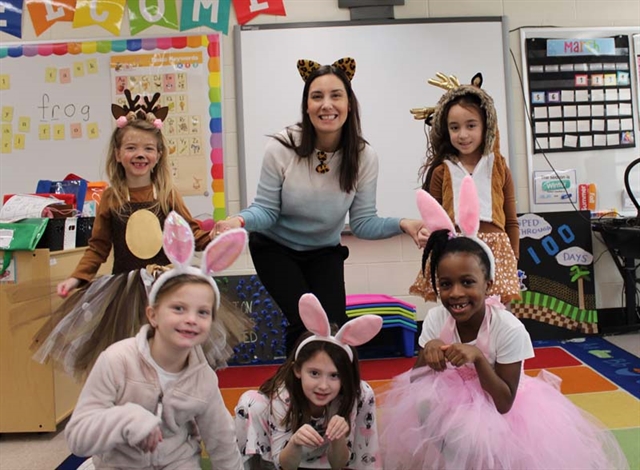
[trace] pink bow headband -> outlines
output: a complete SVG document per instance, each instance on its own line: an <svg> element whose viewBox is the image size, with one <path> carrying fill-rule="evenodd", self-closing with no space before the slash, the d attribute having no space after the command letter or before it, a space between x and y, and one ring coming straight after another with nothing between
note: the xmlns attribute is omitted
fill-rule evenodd
<svg viewBox="0 0 640 470"><path fill-rule="evenodd" d="M349 346L358 346L367 342L373 338L382 328L382 318L377 315L367 314L349 321L342 326L335 336L332 336L329 322L325 311L317 298L313 294L307 293L302 296L299 301L299 308L300 316L305 326L313 335L303 340L296 349L294 359L297 359L300 350L307 344L313 341L323 341L332 343L339 346L345 350L351 362L353 362L353 352Z"/></svg>
<svg viewBox="0 0 640 470"><path fill-rule="evenodd" d="M163 233L163 250L173 265L172 269L164 273L153 283L149 295L150 306L154 304L159 290L166 281L181 274L189 274L198 276L207 281L212 287L216 295L216 310L220 305L220 294L217 284L213 278L213 274L222 271L232 265L245 248L247 241L247 232L243 229L234 229L225 231L208 244L202 255L201 268L197 268L189 265L195 251L195 241L190 225L177 213L173 211L166 217Z"/></svg>
<svg viewBox="0 0 640 470"><path fill-rule="evenodd" d="M490 248L481 240L477 237L480 221L480 205L476 187L472 177L468 175L462 179L457 207L455 211L457 224L464 236L472 239L484 249L490 261L490 280L495 279L495 258ZM425 226L431 234L435 231L445 229L450 232L450 237L457 237L455 227L446 211L430 194L423 190L418 190L416 195L417 205Z"/></svg>

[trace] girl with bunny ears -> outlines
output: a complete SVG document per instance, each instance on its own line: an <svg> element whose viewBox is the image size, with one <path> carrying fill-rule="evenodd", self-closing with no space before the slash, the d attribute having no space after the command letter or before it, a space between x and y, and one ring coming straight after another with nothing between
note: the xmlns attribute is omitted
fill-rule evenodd
<svg viewBox="0 0 640 470"><path fill-rule="evenodd" d="M494 263L490 249L477 238L479 203L473 180L469 176L461 182L459 226L464 236L457 237L449 218L437 201L424 191L419 191L418 204L422 217L431 234L424 251L431 254L431 282L443 303L427 312L419 342L421 349L414 369L396 377L391 386L380 398L380 441L384 468L399 470L428 469L591 469L628 468L628 464L614 436L591 416L579 409L559 391L560 378L544 370L535 379L523 374L523 361L534 356L531 340L522 323L503 307L496 296L487 295L493 281Z"/></svg>
<svg viewBox="0 0 640 470"><path fill-rule="evenodd" d="M245 469L279 468L284 470L301 468L340 469L381 469L378 453L375 400L371 387L360 379L358 359L354 347L370 341L382 328L382 319L375 315L365 315L344 324L333 337L325 311L314 294L304 294L299 301L301 319L309 331L303 334L283 365L257 391L247 391L241 397L235 411L237 440L245 460Z"/></svg>
<svg viewBox="0 0 640 470"><path fill-rule="evenodd" d="M228 267L245 248L247 236L243 229L229 231L209 244L204 253L201 269L189 266L194 250L193 236L188 223L173 211L165 223L163 247L175 267L160 276L151 289L147 311L149 324L142 326L137 336L113 344L100 355L84 386L77 405L66 429L66 437L70 450L77 455L92 456L95 468L129 468L200 469L200 440L204 444L215 469L242 470L241 457L236 445L233 420L223 401L215 372L208 364L225 360L226 333L219 319L220 293L211 275Z"/></svg>

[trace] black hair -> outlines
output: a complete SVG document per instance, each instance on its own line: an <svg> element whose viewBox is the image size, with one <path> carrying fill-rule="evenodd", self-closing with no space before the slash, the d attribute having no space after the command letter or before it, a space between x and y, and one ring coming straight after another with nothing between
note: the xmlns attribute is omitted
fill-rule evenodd
<svg viewBox="0 0 640 470"><path fill-rule="evenodd" d="M491 263L488 255L483 247L471 238L461 236L450 238L450 233L448 229L443 229L432 232L427 242L423 252L422 263L422 271L425 276L426 262L430 257L430 279L435 293L438 292L436 281L436 275L437 267L441 259L446 255L452 253L466 253L474 255L479 259L480 265L487 280L491 278L490 274L491 270Z"/></svg>

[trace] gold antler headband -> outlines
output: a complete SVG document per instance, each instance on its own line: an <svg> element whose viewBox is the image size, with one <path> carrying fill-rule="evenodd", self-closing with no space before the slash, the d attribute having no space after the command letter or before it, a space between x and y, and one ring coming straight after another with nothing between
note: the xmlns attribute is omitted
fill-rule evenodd
<svg viewBox="0 0 640 470"><path fill-rule="evenodd" d="M426 81L431 85L436 86L445 90L448 91L455 89L462 86L455 75L447 75L441 72L436 72L436 78L431 78ZM437 109L434 105L430 107L414 108L410 109L410 113L415 117L413 119L425 121L430 125L430 120ZM482 83L482 73L478 73L471 79L471 85L481 88Z"/></svg>
<svg viewBox="0 0 640 470"><path fill-rule="evenodd" d="M303 80L306 82L313 72L321 67L322 65L312 60L304 59L297 60L297 68ZM352 80L355 74L356 66L355 58L345 57L337 60L331 65L342 70L350 81Z"/></svg>

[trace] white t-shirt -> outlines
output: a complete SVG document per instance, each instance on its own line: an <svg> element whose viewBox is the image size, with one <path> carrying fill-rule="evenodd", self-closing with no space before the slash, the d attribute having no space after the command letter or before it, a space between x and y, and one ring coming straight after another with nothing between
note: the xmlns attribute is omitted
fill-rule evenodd
<svg viewBox="0 0 640 470"><path fill-rule="evenodd" d="M534 352L530 337L523 324L509 311L487 305L487 308L492 308L492 314L489 326L489 356L487 360L493 365L497 362L501 364L510 364L534 357ZM439 305L429 310L425 318L419 340L419 346L424 347L428 341L438 338L450 314L443 305ZM461 343L457 328L454 329L454 342ZM468 344L475 345L476 339Z"/></svg>

